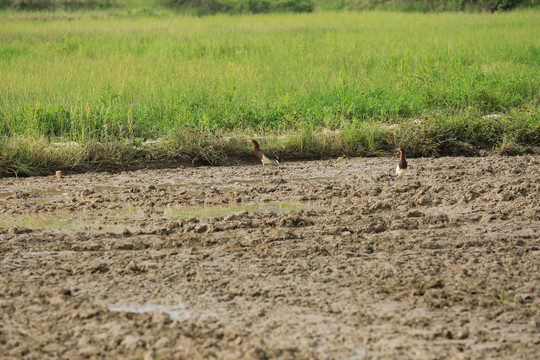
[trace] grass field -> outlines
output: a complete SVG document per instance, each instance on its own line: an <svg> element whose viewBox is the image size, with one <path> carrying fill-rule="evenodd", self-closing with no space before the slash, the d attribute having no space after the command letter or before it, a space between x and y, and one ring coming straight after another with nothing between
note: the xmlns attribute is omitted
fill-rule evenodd
<svg viewBox="0 0 540 360"><path fill-rule="evenodd" d="M192 17L165 12L151 15L113 15L105 11L66 13L0 13L0 137L0 173L45 173L57 168L80 170L95 167L127 164L141 158L173 158L181 155L198 156L211 163L227 163L250 152L246 137L265 136L265 148L285 157L290 154L323 156L383 154L399 144L409 147L413 155L473 153L482 145L503 152L519 152L540 144L540 12L532 10L497 14L437 14L325 12L298 14ZM50 150L52 142L76 141L79 145ZM482 118L495 113L501 116Z"/></svg>

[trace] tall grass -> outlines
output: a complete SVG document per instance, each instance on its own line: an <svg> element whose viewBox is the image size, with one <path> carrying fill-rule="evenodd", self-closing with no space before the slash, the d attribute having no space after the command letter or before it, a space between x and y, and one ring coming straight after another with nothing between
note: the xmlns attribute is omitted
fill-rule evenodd
<svg viewBox="0 0 540 360"><path fill-rule="evenodd" d="M179 16L175 14L114 16L107 12L37 14L0 13L0 137L20 137L53 141L107 141L166 138L179 138L179 134L195 130L216 135L228 132L253 134L268 133L284 134L302 130L316 131L322 129L348 131L363 129L366 123L403 123L416 118L480 119L486 114L528 114L525 128L531 130L538 121L540 89L540 17L534 10L500 14L334 13L196 17Z"/></svg>

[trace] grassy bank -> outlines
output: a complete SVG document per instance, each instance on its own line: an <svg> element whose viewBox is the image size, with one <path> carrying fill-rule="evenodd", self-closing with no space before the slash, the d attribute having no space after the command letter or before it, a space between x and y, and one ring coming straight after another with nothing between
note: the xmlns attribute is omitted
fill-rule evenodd
<svg viewBox="0 0 540 360"><path fill-rule="evenodd" d="M111 17L109 12L69 13L0 13L3 32L0 37L0 137L0 172L43 173L58 167L79 171L95 167L114 166L159 158L198 157L212 164L228 163L250 152L246 137L266 136L266 148L284 156L306 156L375 155L389 152L396 144L407 143L415 155L434 155L472 153L481 147L515 153L540 144L538 107L540 100L540 17L535 10L501 14L320 13L292 15L186 17L164 13L159 16L137 15ZM78 146L53 146L72 141ZM500 117L485 117L496 112Z"/></svg>
<svg viewBox="0 0 540 360"><path fill-rule="evenodd" d="M107 141L84 140L80 142L51 142L48 138L18 137L5 138L0 144L0 176L48 175L57 170L63 170L69 173L94 170L131 169L154 165L163 166L186 164L230 165L243 163L247 161L256 162L249 139L256 137L265 149L282 160L301 158L305 159L338 158L348 156L395 156L395 147L402 146L406 148L410 157L453 155L478 156L487 150L502 155L514 155L526 153L533 149L538 153L540 142L540 120L538 114L513 112L502 116L490 116L481 118L473 114L461 115L450 118L436 116L403 121L399 124L387 124L364 122L355 127L334 130L305 128L283 133L252 133L248 131L222 132L210 132L202 129L188 128L157 140L127 139Z"/></svg>

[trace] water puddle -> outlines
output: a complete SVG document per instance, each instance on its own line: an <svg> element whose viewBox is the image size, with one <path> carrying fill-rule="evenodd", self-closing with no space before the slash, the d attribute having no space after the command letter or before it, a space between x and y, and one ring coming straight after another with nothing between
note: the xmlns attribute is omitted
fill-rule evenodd
<svg viewBox="0 0 540 360"><path fill-rule="evenodd" d="M354 355L349 358L351 360L357 360L364 359L366 355L366 350L362 348L357 348L359 349L354 350Z"/></svg>
<svg viewBox="0 0 540 360"><path fill-rule="evenodd" d="M244 211L260 213L269 212L273 212L279 214L308 209L322 210L326 208L308 203L288 203L274 202L276 203L249 204L225 206L197 207L175 207L159 208L150 210L146 210L141 208L133 208L129 207L113 212L102 211L100 214L107 217L112 220L117 219L152 219L175 218L202 217L215 217L224 216Z"/></svg>
<svg viewBox="0 0 540 360"><path fill-rule="evenodd" d="M14 219L0 220L0 228L7 229L15 227L34 230L39 229L56 232L67 233L75 231L81 232L90 232L113 233L120 234L127 230L132 232L137 230L136 228L127 226L122 224L95 223L91 221L87 221L59 216L53 216L49 217L25 217Z"/></svg>
<svg viewBox="0 0 540 360"><path fill-rule="evenodd" d="M75 230L81 230L89 227L90 223L78 220L55 217L31 217L27 218L21 218L5 220L0 220L0 228L9 228L15 226L30 229L46 229L54 231L58 231L69 232Z"/></svg>
<svg viewBox="0 0 540 360"><path fill-rule="evenodd" d="M320 210L324 208L308 203L265 203L263 204L249 204L221 207L200 207L178 208L167 208L163 209L163 213L164 217L171 218L202 217L213 217L224 216L243 211L263 213L268 211L279 214L306 209L313 209Z"/></svg>
<svg viewBox="0 0 540 360"><path fill-rule="evenodd" d="M139 306L111 306L107 309L110 311L117 312L140 313L146 313L154 311L161 311L169 316L171 320L176 320L180 322L189 319L192 315L190 311L186 310L185 305L181 303L176 304L178 305L170 306L166 306L151 304L146 304Z"/></svg>
<svg viewBox="0 0 540 360"><path fill-rule="evenodd" d="M105 214L114 219L120 219L124 218L135 219L143 219L148 218L147 214L144 209L139 208L128 207L121 209L120 212L105 212Z"/></svg>
<svg viewBox="0 0 540 360"><path fill-rule="evenodd" d="M11 192L4 192L0 193L0 204L4 204L7 205L12 204L16 204L22 201L27 202L31 202L39 204L47 202L53 200L57 200L64 199L65 197L66 190L62 189L44 189L42 190L23 191Z"/></svg>
<svg viewBox="0 0 540 360"><path fill-rule="evenodd" d="M147 210L141 208L129 207L117 210L101 210L94 212L81 212L79 217L75 214L59 214L51 213L39 216L31 216L0 220L0 228L8 229L14 227L52 231L67 233L75 231L107 233L121 233L127 230L131 232L139 230L136 220L157 220L196 217L206 217L210 218L229 215L244 211L255 213L271 212L280 214L307 209L322 210L326 208L310 203L295 203L276 202L272 203L245 204L230 206L162 208ZM151 221L148 226L152 226Z"/></svg>

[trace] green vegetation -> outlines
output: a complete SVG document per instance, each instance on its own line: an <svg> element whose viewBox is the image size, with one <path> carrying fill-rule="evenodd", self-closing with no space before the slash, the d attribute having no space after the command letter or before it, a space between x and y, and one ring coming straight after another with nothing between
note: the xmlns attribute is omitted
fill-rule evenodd
<svg viewBox="0 0 540 360"><path fill-rule="evenodd" d="M315 0L317 4L317 8L328 10L340 10L344 9L353 10L393 10L411 12L431 12L454 11L467 11L471 12L484 11L494 12L495 11L505 11L518 8L534 7L539 5L538 0L343 0L339 1L333 0Z"/></svg>
<svg viewBox="0 0 540 360"><path fill-rule="evenodd" d="M263 13L312 12L314 8L314 4L312 0L165 0L162 5L181 12L191 14L202 15L222 13L233 14L243 14L247 13L256 14Z"/></svg>
<svg viewBox="0 0 540 360"><path fill-rule="evenodd" d="M122 7L127 4L121 0L0 0L0 8L4 9L8 8L18 10L56 10L60 9L65 10L96 9L102 9L114 7Z"/></svg>
<svg viewBox="0 0 540 360"><path fill-rule="evenodd" d="M236 158L251 156L249 138L265 136L263 146L281 156L387 155L397 144L407 146L414 155L473 154L481 147L507 153L520 153L540 144L540 118L538 108L540 100L540 17L535 10L492 14L438 14L369 12L290 14L197 17L181 16L170 13L120 15L111 11L36 13L0 12L2 27L0 38L0 174L38 174L60 169L79 171L99 167L115 167L150 159L174 159L182 156L199 157L212 164L230 163ZM52 143L78 142L76 146L56 146Z"/></svg>
<svg viewBox="0 0 540 360"><path fill-rule="evenodd" d="M338 0L202 0L0 0L0 8L7 8L19 10L69 10L118 8L137 9L145 11L158 8L168 8L184 13L200 15L223 13L233 14L246 13L293 12L310 12L315 9L326 10L387 10L417 12L466 11L505 11L520 8L534 7L539 5L539 0Z"/></svg>

